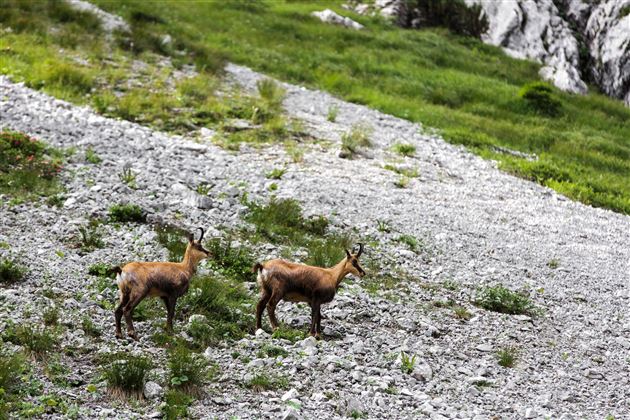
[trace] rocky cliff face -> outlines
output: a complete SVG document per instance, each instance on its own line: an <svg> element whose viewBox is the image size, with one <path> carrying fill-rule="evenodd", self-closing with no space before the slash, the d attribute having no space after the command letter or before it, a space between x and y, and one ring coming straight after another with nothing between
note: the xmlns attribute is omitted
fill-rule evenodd
<svg viewBox="0 0 630 420"><path fill-rule="evenodd" d="M609 96L620 99L630 106L630 0L603 0L597 3L587 0L464 0L469 5L480 4L489 22L489 29L481 38L487 43L502 47L509 56L536 60L544 65L539 72L542 78L549 81L562 90L574 93L587 93L586 81L594 82ZM373 5L373 10L400 23L406 20L400 16L409 11L404 0L376 0ZM369 7L357 8L357 12L369 12Z"/></svg>

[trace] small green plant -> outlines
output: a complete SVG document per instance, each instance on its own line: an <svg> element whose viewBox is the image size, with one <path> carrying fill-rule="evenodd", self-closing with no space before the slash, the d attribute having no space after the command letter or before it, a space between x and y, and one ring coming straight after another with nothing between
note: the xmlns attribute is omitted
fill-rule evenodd
<svg viewBox="0 0 630 420"><path fill-rule="evenodd" d="M269 357L286 356L290 353L281 347L275 346L268 344L264 344L258 352L257 357L262 358Z"/></svg>
<svg viewBox="0 0 630 420"><path fill-rule="evenodd" d="M86 335L91 337L96 338L100 337L102 334L101 330L96 326L90 317L86 316L84 316L81 321L81 327L82 329Z"/></svg>
<svg viewBox="0 0 630 420"><path fill-rule="evenodd" d="M179 345L170 351L168 360L169 374L169 381L171 386L190 394L194 394L198 393L199 388L202 384L206 375L207 363L204 358L193 353L187 348Z"/></svg>
<svg viewBox="0 0 630 420"><path fill-rule="evenodd" d="M58 343L58 338L51 332L47 329L37 329L29 325L19 325L12 328L7 328L3 335L3 339L24 347L29 354L38 358L44 358Z"/></svg>
<svg viewBox="0 0 630 420"><path fill-rule="evenodd" d="M401 362L401 370L403 373L410 374L413 372L415 367L417 355L414 355L411 357L406 353L402 350L400 354Z"/></svg>
<svg viewBox="0 0 630 420"><path fill-rule="evenodd" d="M277 339L282 339L287 340L293 343L306 338L306 332L301 330L289 327L284 325L280 325L272 334L272 338Z"/></svg>
<svg viewBox="0 0 630 420"><path fill-rule="evenodd" d="M47 326L52 326L57 325L59 318L59 311L57 307L55 306L50 306L42 315L44 323Z"/></svg>
<svg viewBox="0 0 630 420"><path fill-rule="evenodd" d="M268 106L274 110L279 110L282 104L283 98L284 100L285 90L281 87L274 81L270 79L264 79L257 81L256 85L259 95L265 101Z"/></svg>
<svg viewBox="0 0 630 420"><path fill-rule="evenodd" d="M198 184L195 190L197 193L198 194L205 196L207 196L209 193L212 187L213 186L207 183L201 183L199 184Z"/></svg>
<svg viewBox="0 0 630 420"><path fill-rule="evenodd" d="M107 264L103 263L97 263L90 266L88 270L88 274L93 275L98 277L115 278L115 270L116 266L111 266Z"/></svg>
<svg viewBox="0 0 630 420"><path fill-rule="evenodd" d="M268 191L273 192L273 191L277 191L279 187L278 188L278 184L274 183L271 183L268 187Z"/></svg>
<svg viewBox="0 0 630 420"><path fill-rule="evenodd" d="M468 311L468 309L462 306L454 306L453 309L454 316L458 319L466 321L472 318L472 314Z"/></svg>
<svg viewBox="0 0 630 420"><path fill-rule="evenodd" d="M141 207L136 204L116 204L112 205L109 209L109 220L113 222L126 223L130 222L137 223L144 223L146 219L145 213Z"/></svg>
<svg viewBox="0 0 630 420"><path fill-rule="evenodd" d="M555 258L554 258L549 261L548 260L547 266L552 269L555 269L559 267L559 260Z"/></svg>
<svg viewBox="0 0 630 420"><path fill-rule="evenodd" d="M85 152L85 158L87 162L94 164L98 164L102 162L102 160L91 147L88 147Z"/></svg>
<svg viewBox="0 0 630 420"><path fill-rule="evenodd" d="M506 347L499 350L497 353L498 364L503 367L509 368L514 367L517 359L518 352L515 347Z"/></svg>
<svg viewBox="0 0 630 420"><path fill-rule="evenodd" d="M289 386L289 382L286 377L282 376L273 377L265 373L261 373L256 375L245 383L244 386L256 392L260 392L268 390L284 389Z"/></svg>
<svg viewBox="0 0 630 420"><path fill-rule="evenodd" d="M81 226L78 228L79 236L78 244L81 250L85 252L89 252L95 249L102 248L104 244L100 227L99 222L93 219L85 226Z"/></svg>
<svg viewBox="0 0 630 420"><path fill-rule="evenodd" d="M324 238L311 240L307 245L308 257L305 262L306 264L321 267L331 267L341 261L345 256L344 249L349 249L353 246L351 240L348 236L342 235L332 235Z"/></svg>
<svg viewBox="0 0 630 420"><path fill-rule="evenodd" d="M134 171L130 168L125 166L119 175L118 175L120 180L128 186L133 189L137 188L136 187L136 175Z"/></svg>
<svg viewBox="0 0 630 420"><path fill-rule="evenodd" d="M327 120L330 122L335 122L338 114L339 108L337 105L333 105L329 107L327 113Z"/></svg>
<svg viewBox="0 0 630 420"><path fill-rule="evenodd" d="M20 384L20 377L26 369L26 362L23 355L18 353L12 354L8 354L0 353L0 391L0 402L8 395L13 394L18 388Z"/></svg>
<svg viewBox="0 0 630 420"><path fill-rule="evenodd" d="M383 220L377 220L377 230L380 232L386 233L390 233L392 230L392 228L389 221Z"/></svg>
<svg viewBox="0 0 630 420"><path fill-rule="evenodd" d="M408 246L411 251L416 252L417 252L421 244L416 237L409 235L401 235L398 239L397 238L398 242L402 243Z"/></svg>
<svg viewBox="0 0 630 420"><path fill-rule="evenodd" d="M385 166L384 164L384 169L389 170L403 176L410 178L416 178L419 176L419 172L417 168L410 168L398 167L390 164L386 164Z"/></svg>
<svg viewBox="0 0 630 420"><path fill-rule="evenodd" d="M561 114L562 104L558 99L554 97L553 89L549 84L542 82L534 82L524 85L519 94L519 96L524 99L530 108L535 112L541 115L549 117L555 117Z"/></svg>
<svg viewBox="0 0 630 420"><path fill-rule="evenodd" d="M233 246L232 238L228 236L226 239L213 238L205 244L206 249L210 252L212 256L209 262L212 268L229 278L232 278L241 282L252 281L253 279L251 268L255 262L254 257L249 249L243 245Z"/></svg>
<svg viewBox="0 0 630 420"><path fill-rule="evenodd" d="M353 125L350 131L343 134L341 138L341 149L345 156L349 157L353 157L359 152L361 148L367 148L373 146L370 137L371 129L363 125Z"/></svg>
<svg viewBox="0 0 630 420"><path fill-rule="evenodd" d="M12 284L23 280L25 276L27 271L25 267L23 267L11 259L4 258L0 260L0 284Z"/></svg>
<svg viewBox="0 0 630 420"><path fill-rule="evenodd" d="M119 352L103 359L101 365L102 372L104 377L107 382L109 392L115 397L120 398L133 397L139 400L143 398L143 390L145 375L151 369L152 365L151 361L147 357L133 355L126 352Z"/></svg>
<svg viewBox="0 0 630 420"><path fill-rule="evenodd" d="M165 393L164 400L164 404L162 408L162 413L167 420L176 420L188 417L188 406L193 402L193 398L186 393L178 389L170 389Z"/></svg>
<svg viewBox="0 0 630 420"><path fill-rule="evenodd" d="M298 163L303 162L304 158L304 152L303 148L299 146L297 142L293 141L286 141L285 144L285 151L287 155L294 163Z"/></svg>
<svg viewBox="0 0 630 420"><path fill-rule="evenodd" d="M409 178L405 176L401 176L398 180L394 182L394 185L398 188L406 188L409 184L410 180Z"/></svg>
<svg viewBox="0 0 630 420"><path fill-rule="evenodd" d="M397 143L392 146L392 150L396 153L403 156L409 157L414 155L416 151L416 147L415 146L411 144L401 143Z"/></svg>
<svg viewBox="0 0 630 420"><path fill-rule="evenodd" d="M538 312L536 308L526 295L516 292L510 290L501 285L484 287L475 303L484 309L496 312L508 314L519 314L534 315Z"/></svg>
<svg viewBox="0 0 630 420"><path fill-rule="evenodd" d="M284 168L275 168L269 172L265 174L266 178L271 179L277 180L281 179L284 174L286 173L286 169Z"/></svg>

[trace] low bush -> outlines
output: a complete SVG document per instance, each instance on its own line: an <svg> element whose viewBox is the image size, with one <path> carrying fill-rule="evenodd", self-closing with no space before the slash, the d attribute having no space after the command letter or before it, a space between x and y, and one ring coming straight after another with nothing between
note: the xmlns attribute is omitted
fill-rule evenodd
<svg viewBox="0 0 630 420"><path fill-rule="evenodd" d="M119 352L103 358L101 365L102 372L105 379L107 381L108 389L113 396L120 398L133 397L137 399L143 399L143 394L144 380L147 373L152 367L150 359L141 356L137 356L124 352Z"/></svg>
<svg viewBox="0 0 630 420"><path fill-rule="evenodd" d="M192 352L187 347L179 346L172 349L169 353L168 361L169 373L169 382L172 387L183 391L190 394L197 394L200 386L202 387L206 374L207 363L203 357Z"/></svg>
<svg viewBox="0 0 630 420"><path fill-rule="evenodd" d="M254 275L251 270L255 262L254 258L249 249L243 246L233 247L232 242L230 238L223 240L219 238L213 238L205 243L206 249L211 252L210 265L226 277L237 280L241 282L254 280Z"/></svg>
<svg viewBox="0 0 630 420"><path fill-rule="evenodd" d="M109 217L110 221L115 222L126 223L128 222L143 223L146 221L146 217L145 213L140 206L134 204L130 204L115 204L109 208Z"/></svg>
<svg viewBox="0 0 630 420"><path fill-rule="evenodd" d="M475 303L484 309L496 312L508 314L518 314L535 315L537 311L535 306L526 295L516 292L510 290L501 285L487 287L482 290Z"/></svg>
<svg viewBox="0 0 630 420"><path fill-rule="evenodd" d="M189 394L177 389L170 389L165 393L164 400L164 404L162 407L162 413L167 420L176 420L188 417L188 406L192 403L193 399Z"/></svg>
<svg viewBox="0 0 630 420"><path fill-rule="evenodd" d="M396 143L392 148L393 151L398 154L409 157L414 155L416 151L416 147L415 146L411 144L401 143Z"/></svg>
<svg viewBox="0 0 630 420"><path fill-rule="evenodd" d="M533 82L525 85L519 92L519 96L524 99L533 111L541 115L549 117L555 117L561 115L562 103L554 95L553 89L549 84L542 82Z"/></svg>
<svg viewBox="0 0 630 420"><path fill-rule="evenodd" d="M3 335L3 340L12 342L13 343L24 347L27 353L38 358L45 358L48 352L52 351L58 344L58 338L54 333L47 329L43 328L36 328L30 325L17 325L6 329Z"/></svg>
<svg viewBox="0 0 630 420"><path fill-rule="evenodd" d="M274 377L265 373L261 373L256 375L245 383L244 386L256 392L260 392L268 390L284 389L289 386L289 382L287 378L282 376L278 376Z"/></svg>
<svg viewBox="0 0 630 420"><path fill-rule="evenodd" d="M462 0L410 0L407 6L408 13L402 19L402 25L408 27L412 26L421 28L435 26L441 26L446 27L453 32L457 34L471 36L478 38L488 29L488 21L481 6L477 4L469 6Z"/></svg>
<svg viewBox="0 0 630 420"><path fill-rule="evenodd" d="M0 261L0 284L12 284L23 280L26 274L27 270L19 264L12 260L7 258L2 258Z"/></svg>
<svg viewBox="0 0 630 420"><path fill-rule="evenodd" d="M305 262L306 264L321 267L332 267L340 261L346 256L344 249L350 250L352 246L350 238L344 235L334 235L320 239L315 239L310 241L307 246L308 256Z"/></svg>

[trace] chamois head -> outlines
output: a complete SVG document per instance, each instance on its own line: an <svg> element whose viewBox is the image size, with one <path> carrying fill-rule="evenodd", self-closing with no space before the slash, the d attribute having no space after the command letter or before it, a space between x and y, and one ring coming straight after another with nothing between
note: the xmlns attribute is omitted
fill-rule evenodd
<svg viewBox="0 0 630 420"><path fill-rule="evenodd" d="M346 254L345 269L347 271L354 275L359 277L363 277L366 273L360 265L359 262L359 258L363 251L363 244L359 242L359 251L355 254L350 253L346 248L345 250Z"/></svg>
<svg viewBox="0 0 630 420"><path fill-rule="evenodd" d="M210 252L202 246L201 242L204 236L204 229L200 227L198 229L201 233L199 240L195 241L193 232L188 235L188 244L185 252L193 261L198 262L210 256Z"/></svg>

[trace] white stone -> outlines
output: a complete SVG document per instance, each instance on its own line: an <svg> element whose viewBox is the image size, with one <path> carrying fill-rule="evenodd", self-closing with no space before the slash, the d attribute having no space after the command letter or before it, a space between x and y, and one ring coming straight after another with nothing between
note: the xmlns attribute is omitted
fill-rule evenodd
<svg viewBox="0 0 630 420"><path fill-rule="evenodd" d="M357 22L347 17L342 16L329 9L325 9L325 10L317 12L313 12L310 14L318 18L323 22L327 23L334 24L357 30L363 29L365 27Z"/></svg>
<svg viewBox="0 0 630 420"><path fill-rule="evenodd" d="M149 400L157 398L163 395L164 391L162 387L158 384L155 382L149 381L145 383L143 391L145 398L149 399Z"/></svg>

